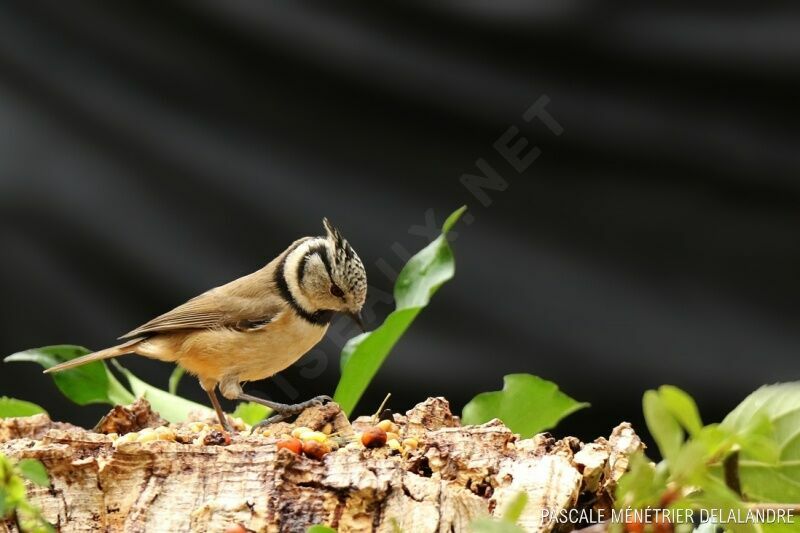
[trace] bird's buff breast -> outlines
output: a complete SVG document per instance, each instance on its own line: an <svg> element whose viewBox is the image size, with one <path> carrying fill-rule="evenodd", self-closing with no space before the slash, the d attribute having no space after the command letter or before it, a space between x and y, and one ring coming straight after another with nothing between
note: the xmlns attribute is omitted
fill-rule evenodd
<svg viewBox="0 0 800 533"><path fill-rule="evenodd" d="M321 340L327 330L327 326L313 325L299 317L291 311L285 311L264 327L250 331L240 331L232 329L201 330L187 334L178 347L178 363L192 373L202 378L211 378L217 381L232 378L239 382L260 380L273 375L291 365Z"/></svg>

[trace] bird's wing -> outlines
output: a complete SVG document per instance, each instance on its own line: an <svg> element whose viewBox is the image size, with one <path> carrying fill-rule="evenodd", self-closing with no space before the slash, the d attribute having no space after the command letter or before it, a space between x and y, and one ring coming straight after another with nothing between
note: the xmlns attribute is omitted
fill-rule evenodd
<svg viewBox="0 0 800 533"><path fill-rule="evenodd" d="M260 294L253 294L243 277L224 286L213 289L194 298L168 312L157 317L124 335L119 339L127 339L142 335L173 330L190 329L206 329L224 327L246 330L258 329L269 323L284 307L285 303L279 298L268 296L275 291L265 291Z"/></svg>

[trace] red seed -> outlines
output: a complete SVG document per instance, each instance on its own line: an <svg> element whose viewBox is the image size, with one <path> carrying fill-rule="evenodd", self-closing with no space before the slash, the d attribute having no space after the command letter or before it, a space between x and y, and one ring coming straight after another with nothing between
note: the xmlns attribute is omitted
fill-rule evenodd
<svg viewBox="0 0 800 533"><path fill-rule="evenodd" d="M225 533L247 533L248 530L242 525L240 524L232 524L225 529Z"/></svg>
<svg viewBox="0 0 800 533"><path fill-rule="evenodd" d="M633 521L625 524L625 529L627 533L644 533L644 524L638 521Z"/></svg>
<svg viewBox="0 0 800 533"><path fill-rule="evenodd" d="M362 434L361 440L363 445L368 448L372 448L381 447L385 445L387 441L387 435L385 431L379 427L371 427L364 431Z"/></svg>
<svg viewBox="0 0 800 533"><path fill-rule="evenodd" d="M302 443L303 452L306 456L317 460L321 460L324 456L330 452L330 447L327 445L314 440L308 440Z"/></svg>
<svg viewBox="0 0 800 533"><path fill-rule="evenodd" d="M680 492L674 487L668 487L662 494L660 498L660 508L666 508L680 497Z"/></svg>
<svg viewBox="0 0 800 533"><path fill-rule="evenodd" d="M673 533L674 530L672 524L668 521L661 515L654 520L652 525L654 533Z"/></svg>
<svg viewBox="0 0 800 533"><path fill-rule="evenodd" d="M278 450L282 449L286 449L296 454L301 454L303 447L303 442L296 438L287 438L278 441L276 445Z"/></svg>

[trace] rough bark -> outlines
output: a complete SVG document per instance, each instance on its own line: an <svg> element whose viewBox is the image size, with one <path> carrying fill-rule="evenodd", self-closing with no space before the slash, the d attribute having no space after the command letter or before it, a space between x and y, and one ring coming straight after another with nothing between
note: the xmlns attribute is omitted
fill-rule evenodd
<svg viewBox="0 0 800 533"><path fill-rule="evenodd" d="M223 531L236 523L251 531L304 531L309 525L324 524L342 531L466 532L475 517L501 514L506 504L522 490L530 497L519 523L527 530L545 532L572 528L542 519L544 508L552 513L577 506L608 507L610 496L632 453L642 448L642 444L627 422L615 428L608 440L601 438L586 445L573 438L557 440L545 433L523 441L497 420L478 426L461 426L444 399L432 397L403 416L395 415L401 439L415 438L419 445L398 450L389 447L365 448L358 443L343 446L318 460L275 447L277 439L295 427L282 423L269 428L266 435L235 434L229 444L215 432L197 435L198 426L186 423L169 429L174 439L125 442L108 435L52 422L45 415L0 421L0 452L15 458L36 458L46 464L53 488L28 487L31 500L42 508L44 517L64 532L83 531ZM375 422L364 417L350 423L334 403L305 411L294 424L329 431L343 443ZM141 417L145 424L161 424L160 419ZM4 524L0 530L14 531L13 524Z"/></svg>

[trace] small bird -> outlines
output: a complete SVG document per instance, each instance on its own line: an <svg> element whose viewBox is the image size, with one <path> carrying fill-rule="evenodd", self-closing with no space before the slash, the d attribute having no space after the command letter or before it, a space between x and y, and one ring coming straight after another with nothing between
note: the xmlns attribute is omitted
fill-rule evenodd
<svg viewBox="0 0 800 533"><path fill-rule="evenodd" d="M290 366L322 339L335 312L347 314L363 329L361 310L366 298L367 283L364 265L349 243L327 219L323 219L326 236L300 238L260 270L203 293L120 337L121 344L74 359L47 369L45 373L62 371L94 361L130 354L176 363L198 378L201 386L207 393L223 428L231 430L215 392L217 387L226 399L257 402L272 409L276 414L263 423L271 423L290 417L311 406L330 401L329 396L318 396L308 401L292 405L277 403L246 394L241 387L242 382L266 379Z"/></svg>

